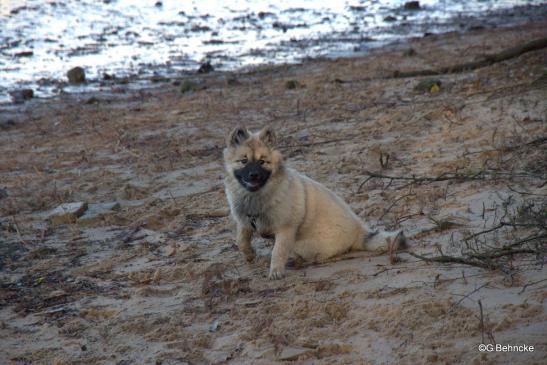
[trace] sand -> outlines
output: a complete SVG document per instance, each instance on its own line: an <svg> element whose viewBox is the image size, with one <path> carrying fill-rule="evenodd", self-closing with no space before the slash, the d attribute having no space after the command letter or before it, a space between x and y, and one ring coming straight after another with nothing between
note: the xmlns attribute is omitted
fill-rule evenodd
<svg viewBox="0 0 547 365"><path fill-rule="evenodd" d="M171 364L230 363L269 364L290 361L300 364L462 364L542 364L547 354L546 273L544 254L514 255L495 271L462 264L427 263L402 251L391 257L385 253L351 253L326 263L289 268L285 280L267 280L271 241L254 239L259 258L248 265L235 247L234 232L222 186L222 150L227 132L238 124L255 130L266 124L276 127L287 163L339 193L365 221L380 227L404 229L410 241L408 251L425 255L462 254L462 238L522 212L524 204L545 207L546 185L547 49L534 51L491 66L460 73L438 75L439 87L421 91L414 88L426 77L392 78L393 72L442 67L470 61L547 35L547 23L532 23L523 26L430 36L372 51L364 57L329 60L312 60L300 65L264 67L244 73L214 73L193 78L204 87L182 93L178 84L164 83L138 90L121 86L107 93L66 95L2 109L0 116L0 281L0 364ZM59 204L85 202L88 209L56 225L49 215ZM497 247L529 233L526 227L485 234L485 243ZM437 177L456 172L463 178L421 183L405 180L367 179L366 171L399 177ZM479 343L535 346L533 352L478 352ZM480 179L465 178L481 171ZM545 240L533 247L545 247Z"/></svg>

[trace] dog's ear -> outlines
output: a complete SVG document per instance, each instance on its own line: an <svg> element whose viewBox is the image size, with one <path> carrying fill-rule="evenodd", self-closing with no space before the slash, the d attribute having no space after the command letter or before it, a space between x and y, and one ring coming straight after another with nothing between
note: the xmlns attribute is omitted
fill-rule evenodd
<svg viewBox="0 0 547 365"><path fill-rule="evenodd" d="M249 132L246 128L242 127L236 127L230 134L227 141L227 145L230 146L237 146L241 144L250 137L250 133Z"/></svg>
<svg viewBox="0 0 547 365"><path fill-rule="evenodd" d="M277 137L275 132L270 126L266 126L260 131L259 135L259 139L270 148L275 148L277 145Z"/></svg>

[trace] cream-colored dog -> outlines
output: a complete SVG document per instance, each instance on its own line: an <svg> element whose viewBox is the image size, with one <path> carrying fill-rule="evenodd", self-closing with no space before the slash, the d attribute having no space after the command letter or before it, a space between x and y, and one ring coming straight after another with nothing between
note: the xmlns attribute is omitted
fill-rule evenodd
<svg viewBox="0 0 547 365"><path fill-rule="evenodd" d="M239 248L250 262L256 257L250 241L254 232L266 237L275 236L269 275L270 279L278 279L284 276L285 266L290 255L309 261L318 262L351 250L371 250L386 249L391 241L396 248L402 246L406 240L401 232L373 232L363 223L343 200L319 183L286 166L276 145L276 137L272 129L267 127L257 133L250 133L246 128L237 128L229 135L224 153L225 166L227 173L225 179L225 189L232 214L237 223L237 241Z"/></svg>

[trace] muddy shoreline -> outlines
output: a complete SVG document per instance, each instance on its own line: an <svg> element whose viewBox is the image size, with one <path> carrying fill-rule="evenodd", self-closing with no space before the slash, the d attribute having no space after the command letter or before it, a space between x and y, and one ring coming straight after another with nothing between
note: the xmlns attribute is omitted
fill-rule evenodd
<svg viewBox="0 0 547 365"><path fill-rule="evenodd" d="M404 6L384 7L351 7L334 11L290 8L273 13L247 10L223 15L229 18L216 18L207 14L178 14L171 4L157 8L149 4L134 5L150 17L150 26L136 33L135 26L115 10L117 6L133 8L130 3L117 5L81 3L91 19L97 18L95 25L72 23L70 19L80 10L72 4L44 4L15 11L11 24L9 17L4 19L7 32L3 39L4 46L0 47L0 105L12 102L20 103L27 99L16 90L33 90L34 97L50 97L61 94L97 91L104 92L125 87L142 88L149 84L173 81L192 76L203 65L209 63L217 71L244 71L261 64L299 63L320 57L332 58L364 55L372 49L380 48L392 43L405 43L411 38L457 31L464 33L471 30L489 30L531 22L545 21L547 5L538 3L508 8L492 8L486 3L456 10L449 7L458 5L456 1L443 10L436 5L422 4L418 10L407 10ZM52 33L39 22L35 24L35 17L49 17L58 12L65 16L69 26L63 34ZM81 84L70 84L67 79L67 71L76 66L84 67L87 82ZM112 24L102 24L103 16L112 16ZM62 22L57 26L53 17L53 29L67 25ZM255 43L247 43L247 37L256 37ZM182 46L190 41L193 47ZM41 33L49 35L43 40Z"/></svg>
<svg viewBox="0 0 547 365"><path fill-rule="evenodd" d="M542 233L535 224L546 204L547 89L544 48L471 71L427 77L392 78L397 72L439 68L477 60L534 39L547 38L547 22L505 28L435 35L371 51L367 56L261 68L248 72L211 73L151 88L111 90L97 93L69 94L1 108L0 130L0 362L8 364L102 364L347 363L542 364L547 353L545 240L528 241L520 253L496 259L490 269L464 264L427 263L403 251L392 257L385 253L356 253L325 263L289 268L287 279L267 281L269 240L256 239L257 261L248 265L238 253L222 187L222 150L226 133L240 123L254 130L268 123L278 130L282 151L289 164L340 194L360 217L379 227L404 229L410 240L410 252L431 257L440 254L457 256L483 245L496 249ZM479 352L481 342L535 346L534 352ZM502 219L515 224L483 232L499 225ZM392 178L369 178L371 172ZM61 205L71 212L59 215Z"/></svg>

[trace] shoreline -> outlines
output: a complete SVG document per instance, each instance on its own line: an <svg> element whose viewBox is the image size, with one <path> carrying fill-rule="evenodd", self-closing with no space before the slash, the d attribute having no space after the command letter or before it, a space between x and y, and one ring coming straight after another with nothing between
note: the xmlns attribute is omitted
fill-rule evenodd
<svg viewBox="0 0 547 365"><path fill-rule="evenodd" d="M66 72L61 79L49 78L37 80L30 82L19 82L10 86L3 86L5 93L0 104L0 108L21 103L16 101L14 97L10 97L9 93L20 90L30 89L41 98L61 97L63 93L86 93L105 92L109 89L128 87L147 89L155 84L191 78L196 74L199 66L211 61L215 69L221 60L208 60L196 63L194 70L185 69L175 70L178 66L163 64L154 65L140 70L148 75L139 75L129 71L118 74L110 72L107 80L102 76L88 79L84 85L70 84L66 79ZM423 30L424 38L428 36L438 36L455 32L461 35L478 30L491 31L508 27L513 27L528 23L526 16L538 23L547 21L538 9L547 8L547 5L528 5L513 8L493 11L472 16L456 17L444 26L442 33L430 32L425 24ZM411 42L423 37L407 38L401 36L394 40L372 39L357 47L358 39L349 38L344 42L355 43L353 51L332 51L327 55L316 55L311 58L302 56L298 57L296 52L291 63L266 63L255 65L239 66L232 70L222 69L216 72L241 74L256 68L266 67L266 68L293 64L297 65L318 59L329 59L362 57L376 49L385 49L397 44ZM313 42L329 39L330 35L325 35L320 38L296 40L291 47L302 42L303 48L312 47ZM404 22L393 26L404 28ZM288 46L279 44L278 49ZM333 34L334 39L338 36Z"/></svg>

